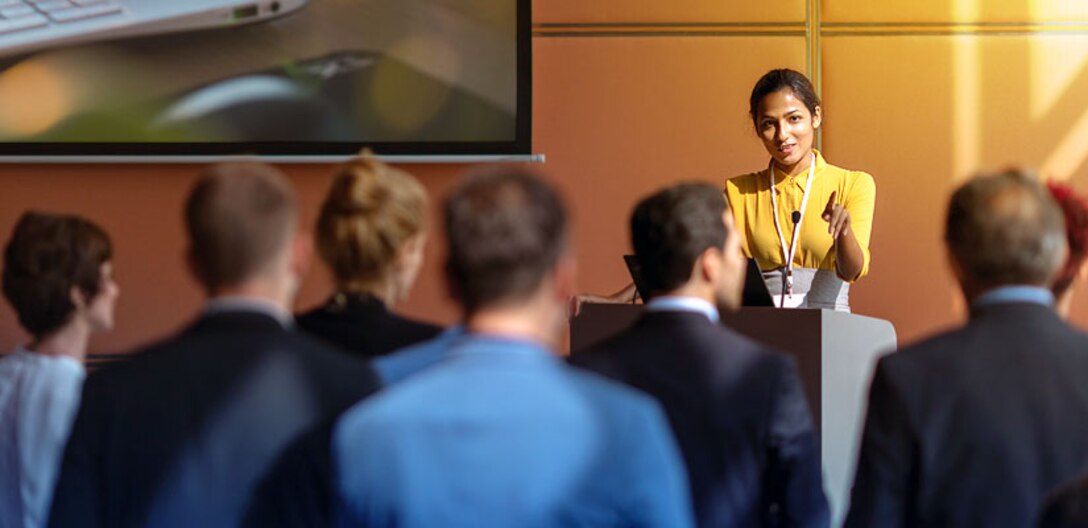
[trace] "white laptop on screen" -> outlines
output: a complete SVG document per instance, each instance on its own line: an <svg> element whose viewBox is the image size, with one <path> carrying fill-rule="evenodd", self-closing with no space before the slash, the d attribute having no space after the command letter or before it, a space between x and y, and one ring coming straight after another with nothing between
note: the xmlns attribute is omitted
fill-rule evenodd
<svg viewBox="0 0 1088 528"><path fill-rule="evenodd" d="M309 0L0 0L0 57L26 53L57 46L135 36L159 34L252 23L283 15L301 8Z"/></svg>

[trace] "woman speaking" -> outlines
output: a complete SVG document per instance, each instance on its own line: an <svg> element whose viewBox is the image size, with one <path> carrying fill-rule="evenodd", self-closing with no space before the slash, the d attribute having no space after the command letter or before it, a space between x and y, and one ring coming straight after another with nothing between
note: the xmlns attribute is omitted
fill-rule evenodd
<svg viewBox="0 0 1088 528"><path fill-rule="evenodd" d="M756 84L749 99L749 110L755 130L771 158L767 169L726 180L724 193L732 209L736 224L743 235L742 247L746 255L756 260L772 295L780 306L791 307L826 308L849 312L848 285L867 274L870 260L869 245L875 197L875 185L870 174L840 168L827 163L813 145L815 133L822 123L822 107L809 80L799 72L786 69L768 71Z"/></svg>
<svg viewBox="0 0 1088 528"><path fill-rule="evenodd" d="M726 180L724 194L731 207L736 226L743 236L742 247L745 255L757 262L769 290L778 306L832 309L849 312L848 285L867 274L870 260L869 243L875 198L875 183L868 173L847 170L828 164L813 146L815 133L822 123L822 107L810 81L801 73L786 68L767 72L756 84L749 99L749 112L756 132L771 158L766 169ZM574 299L572 309L576 314L582 302L627 302L636 298L633 284L609 296L582 295Z"/></svg>

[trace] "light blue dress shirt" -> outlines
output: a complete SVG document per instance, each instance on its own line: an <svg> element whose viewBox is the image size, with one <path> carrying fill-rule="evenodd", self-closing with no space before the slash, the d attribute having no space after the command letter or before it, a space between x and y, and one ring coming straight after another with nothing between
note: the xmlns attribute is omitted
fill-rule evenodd
<svg viewBox="0 0 1088 528"><path fill-rule="evenodd" d="M709 302L703 299L694 297L678 296L664 296L662 297L656 297L647 303L646 308L647 311L679 311L700 313L708 317L711 321L716 323L720 321L720 315L717 309Z"/></svg>
<svg viewBox="0 0 1088 528"><path fill-rule="evenodd" d="M452 341L444 361L350 408L337 425L332 442L338 499L337 526L519 528L601 526L688 527L693 522L684 466L660 407L649 397L598 376L569 367L543 347L532 342L474 334Z"/></svg>
<svg viewBox="0 0 1088 528"><path fill-rule="evenodd" d="M1049 306L1054 305L1054 296L1050 290L1042 287L1022 285L1006 286L991 289L978 296L973 302L972 306L984 306L1003 303L1022 302L1034 303Z"/></svg>
<svg viewBox="0 0 1088 528"><path fill-rule="evenodd" d="M445 330L433 339L407 347L377 358L372 361L372 366L376 371L383 386L388 386L394 384L437 364L443 360L454 342L466 335L465 327L461 325L455 325Z"/></svg>
<svg viewBox="0 0 1088 528"><path fill-rule="evenodd" d="M37 528L45 525L60 462L79 403L85 374L82 364L71 358L38 354L21 348L0 360L0 528Z"/></svg>

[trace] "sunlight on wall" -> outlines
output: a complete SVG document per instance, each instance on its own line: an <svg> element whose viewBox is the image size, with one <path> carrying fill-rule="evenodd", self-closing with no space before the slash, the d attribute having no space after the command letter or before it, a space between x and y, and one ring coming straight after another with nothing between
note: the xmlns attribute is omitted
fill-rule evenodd
<svg viewBox="0 0 1088 528"><path fill-rule="evenodd" d="M976 38L971 36L957 37L954 57L955 79L953 129L953 180L960 181L967 178L978 169L981 153L978 97L981 90L980 79L981 60ZM973 20L978 18L979 0L956 0L953 16L954 20Z"/></svg>
<svg viewBox="0 0 1088 528"><path fill-rule="evenodd" d="M1077 97L1078 93L1074 85L1088 74L1088 46L1081 45L1084 37L1062 36L1035 37L1031 42L1030 68L1031 82L1031 119L1033 125L1042 129L1047 129L1048 121L1056 117L1066 117L1064 112L1074 111L1080 113L1073 125L1065 131L1047 154L1039 169L1042 176L1062 180L1069 180L1088 157L1088 106L1075 105L1078 101L1067 101L1072 97Z"/></svg>

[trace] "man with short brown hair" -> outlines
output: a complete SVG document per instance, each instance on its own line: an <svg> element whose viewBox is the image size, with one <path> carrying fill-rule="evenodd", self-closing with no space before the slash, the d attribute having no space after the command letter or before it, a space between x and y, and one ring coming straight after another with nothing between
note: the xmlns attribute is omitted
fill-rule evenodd
<svg viewBox="0 0 1088 528"><path fill-rule="evenodd" d="M52 510L50 526L237 527L261 478L289 443L376 389L377 383L369 365L294 332L289 311L309 256L308 239L298 231L297 207L293 191L282 174L270 166L250 163L217 165L206 172L191 192L185 211L190 246L187 253L190 267L209 298L199 319L177 335L133 353L130 358L93 375L87 381L82 405L66 452Z"/></svg>

